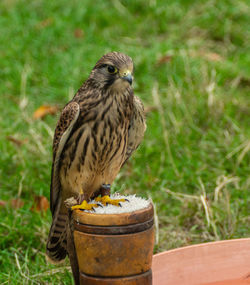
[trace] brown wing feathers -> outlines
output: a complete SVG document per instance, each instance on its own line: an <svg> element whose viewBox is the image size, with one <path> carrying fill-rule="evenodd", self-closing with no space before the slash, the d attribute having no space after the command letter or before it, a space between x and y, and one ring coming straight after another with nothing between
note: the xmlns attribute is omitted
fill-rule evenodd
<svg viewBox="0 0 250 285"><path fill-rule="evenodd" d="M70 103L66 105L62 112L59 120L56 127L53 143L53 155L52 172L51 179L50 200L50 204L52 215L54 214L55 208L58 204L58 197L60 190L59 171L59 167L60 157L67 141L76 122L78 118L80 110L78 103L74 102L70 102Z"/></svg>
<svg viewBox="0 0 250 285"><path fill-rule="evenodd" d="M51 179L50 200L50 205L53 219L50 231L46 248L47 257L54 262L62 260L66 257L67 253L66 239L66 235L68 223L68 218L66 214L60 212L61 198L60 191L61 193L61 186L59 178L59 169L60 157L66 142L70 135L73 127L78 118L79 112L79 106L76 102L72 102L65 106L63 110L59 120L56 128L55 133L53 144L53 159Z"/></svg>

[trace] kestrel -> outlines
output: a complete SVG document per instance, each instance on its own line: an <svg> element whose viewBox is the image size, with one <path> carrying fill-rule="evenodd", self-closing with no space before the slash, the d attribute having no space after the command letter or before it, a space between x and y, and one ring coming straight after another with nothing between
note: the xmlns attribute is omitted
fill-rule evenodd
<svg viewBox="0 0 250 285"><path fill-rule="evenodd" d="M109 203L118 205L120 200L110 200L110 186L125 162L138 147L144 135L146 125L143 105L138 97L134 96L131 85L133 78L133 63L131 57L118 52L112 52L104 55L96 64L87 79L70 102L64 108L56 127L53 143L53 157L50 194L51 210L53 219L47 243L47 255L53 262L59 262L67 256L67 244L66 233L68 225L68 211L63 201L74 196L80 204L72 208L90 209L96 205L88 204L89 200L101 194L96 200L104 204Z"/></svg>

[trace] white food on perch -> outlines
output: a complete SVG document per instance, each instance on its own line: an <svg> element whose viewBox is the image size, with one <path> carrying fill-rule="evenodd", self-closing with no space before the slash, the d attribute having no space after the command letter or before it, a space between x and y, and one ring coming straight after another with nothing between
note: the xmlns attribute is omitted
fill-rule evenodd
<svg viewBox="0 0 250 285"><path fill-rule="evenodd" d="M121 202L120 201L121 207L116 206L109 204L105 206L101 207L102 206L96 207L93 209L96 211L90 210L92 211L85 211L88 212L98 214L115 214L126 213L135 211L149 207L150 201L140 197L138 197L135 195L129 195L127 196L116 193L110 196L111 199L126 199L129 201ZM93 200L88 203L97 203Z"/></svg>

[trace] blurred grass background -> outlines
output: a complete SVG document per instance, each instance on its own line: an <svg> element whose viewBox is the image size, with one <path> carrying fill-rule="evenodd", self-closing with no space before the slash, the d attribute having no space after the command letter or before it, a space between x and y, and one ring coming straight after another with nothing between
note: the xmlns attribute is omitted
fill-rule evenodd
<svg viewBox="0 0 250 285"><path fill-rule="evenodd" d="M55 267L45 261L45 244L51 221L50 211L44 213L31 211L35 197L39 195L49 198L52 137L58 116L47 116L42 120L33 120L34 110L45 104L62 108L74 94L88 75L95 63L104 53L115 50L126 53L134 59L135 75L134 89L136 94L141 97L146 107L148 127L143 144L122 170L113 186L113 190L127 194L136 193L142 196L152 198L156 207L158 224L155 252L192 244L223 239L246 237L250 235L250 180L249 176L250 124L250 51L250 8L247 0L196 1L176 0L163 0L61 1L47 1L1 0L0 5L0 119L0 200L21 199L25 204L19 208L6 204L0 208L0 284L73 284L68 262Z"/></svg>

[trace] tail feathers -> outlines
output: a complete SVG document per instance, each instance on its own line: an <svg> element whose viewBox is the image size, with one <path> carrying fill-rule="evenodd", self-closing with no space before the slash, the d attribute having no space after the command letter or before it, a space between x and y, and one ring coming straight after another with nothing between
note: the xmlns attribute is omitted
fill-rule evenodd
<svg viewBox="0 0 250 285"><path fill-rule="evenodd" d="M58 213L54 215L47 243L46 253L49 261L53 263L57 263L65 259L65 258L67 254L67 235L68 217L67 215Z"/></svg>

